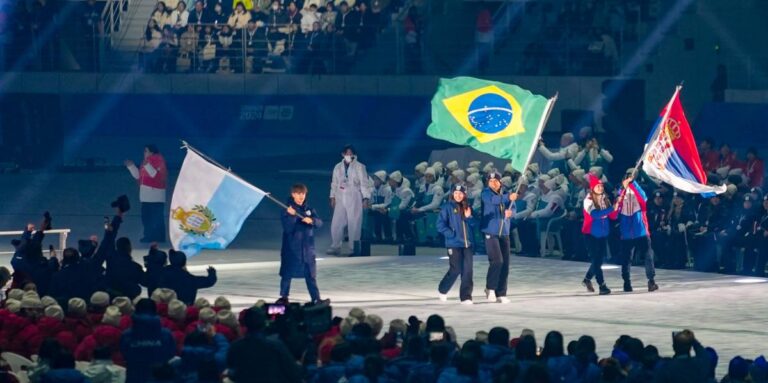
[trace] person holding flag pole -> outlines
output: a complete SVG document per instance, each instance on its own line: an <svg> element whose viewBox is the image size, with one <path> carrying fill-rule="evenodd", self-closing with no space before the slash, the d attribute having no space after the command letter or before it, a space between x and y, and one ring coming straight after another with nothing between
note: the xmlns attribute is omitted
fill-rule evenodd
<svg viewBox="0 0 768 383"><path fill-rule="evenodd" d="M459 145L464 145L509 161L513 168L521 170L526 169L537 147L538 141L558 95L549 99L514 85L465 77L441 79L439 87L432 101L432 122L426 132L429 136ZM486 281L486 297L489 302L508 303L507 292L510 249L509 240L510 218L514 216L514 202L517 198L517 192L503 193L501 189L501 176L495 169L486 175L487 186L481 194L482 210L480 229L484 236L489 263Z"/></svg>

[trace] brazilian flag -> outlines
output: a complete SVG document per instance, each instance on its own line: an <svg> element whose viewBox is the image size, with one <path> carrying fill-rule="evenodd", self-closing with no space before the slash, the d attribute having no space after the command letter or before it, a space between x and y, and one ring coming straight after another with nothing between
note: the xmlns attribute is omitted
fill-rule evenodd
<svg viewBox="0 0 768 383"><path fill-rule="evenodd" d="M498 158L510 160L512 167L523 172L534 151L554 100L535 94L518 86L468 77L458 77L451 79L441 79L437 92L432 100L432 121L426 133L431 137L447 141L458 145L469 146Z"/></svg>

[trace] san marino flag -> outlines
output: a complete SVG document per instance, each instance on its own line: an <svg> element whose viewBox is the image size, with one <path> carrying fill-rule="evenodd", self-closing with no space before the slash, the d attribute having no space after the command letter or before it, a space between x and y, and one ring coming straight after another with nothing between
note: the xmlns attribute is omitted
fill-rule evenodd
<svg viewBox="0 0 768 383"><path fill-rule="evenodd" d="M169 235L174 249L185 252L187 256L193 256L203 249L224 249L232 242L239 232L244 221L261 201L266 193L222 168L208 161L191 147L187 146L187 152L173 192L169 223Z"/></svg>
<svg viewBox="0 0 768 383"><path fill-rule="evenodd" d="M535 94L518 86L468 77L459 77L451 79L441 79L437 92L432 100L432 121L426 133L431 137L451 142L458 145L468 146L502 159L509 159L513 168L522 171L526 167L530 157L535 149L554 100Z"/></svg>

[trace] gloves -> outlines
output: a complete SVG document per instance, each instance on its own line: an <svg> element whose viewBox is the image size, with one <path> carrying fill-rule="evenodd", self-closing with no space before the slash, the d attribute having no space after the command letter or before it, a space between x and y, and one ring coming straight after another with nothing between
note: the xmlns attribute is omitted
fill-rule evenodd
<svg viewBox="0 0 768 383"><path fill-rule="evenodd" d="M678 232L682 233L685 232L686 228L686 225L681 223L679 223L678 226Z"/></svg>

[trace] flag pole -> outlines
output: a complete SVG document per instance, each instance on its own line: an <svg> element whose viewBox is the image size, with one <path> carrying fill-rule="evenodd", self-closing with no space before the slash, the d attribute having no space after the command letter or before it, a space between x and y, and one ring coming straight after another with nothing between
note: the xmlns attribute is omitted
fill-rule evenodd
<svg viewBox="0 0 768 383"><path fill-rule="evenodd" d="M246 184L263 192L268 199L282 208L287 209L288 206L274 197L273 198L272 193L264 191L254 186L232 171L231 168L225 166L219 163L199 150L195 148L188 144L185 140L181 140L182 144L182 149L187 149L192 151L207 161L225 171L229 174ZM303 219L305 217L297 212L296 216Z"/></svg>
<svg viewBox="0 0 768 383"><path fill-rule="evenodd" d="M525 172L529 165L538 147L538 143L540 139L542 133L550 116L555 103L559 96L559 92L556 92L554 96L548 100L542 115L543 118L540 121L536 131L533 144L530 149L526 159L525 165L521 171L521 177L525 176ZM521 184L518 180L518 184L514 193L518 193L520 189Z"/></svg>
<svg viewBox="0 0 768 383"><path fill-rule="evenodd" d="M671 112L672 105L682 89L683 83L677 85L675 91L667 104L665 112L656 130L656 132L649 142L655 141L658 136L661 132L660 128L665 130L667 121ZM633 179L637 177L640 167L651 145L647 144L637 161L632 172ZM626 188L623 188L621 193L618 199L619 201L623 199L626 192Z"/></svg>

